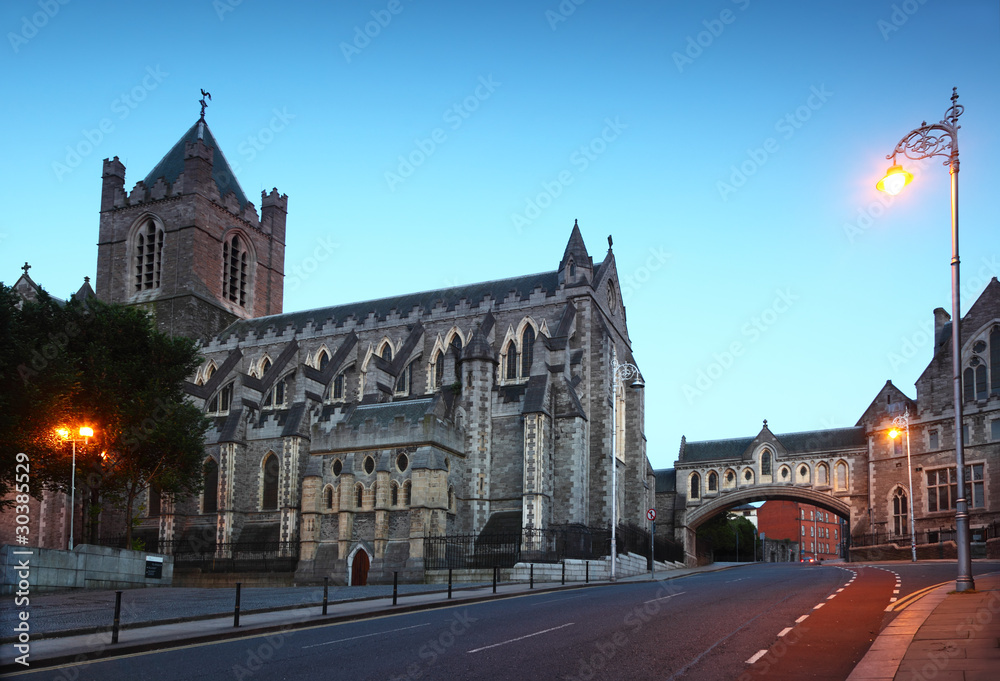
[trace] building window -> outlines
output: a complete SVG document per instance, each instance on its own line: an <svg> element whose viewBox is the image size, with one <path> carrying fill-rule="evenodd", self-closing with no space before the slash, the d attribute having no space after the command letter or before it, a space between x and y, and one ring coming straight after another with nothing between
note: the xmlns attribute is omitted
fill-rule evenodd
<svg viewBox="0 0 1000 681"><path fill-rule="evenodd" d="M397 395L405 396L410 394L412 381L413 365L412 362L403 369L398 377L397 376L394 393Z"/></svg>
<svg viewBox="0 0 1000 681"><path fill-rule="evenodd" d="M801 534L801 536L805 536L805 528L804 526L800 526Z"/></svg>
<svg viewBox="0 0 1000 681"><path fill-rule="evenodd" d="M203 469L203 486L202 509L202 513L215 513L218 509L218 466L214 459L210 458L205 463Z"/></svg>
<svg viewBox="0 0 1000 681"><path fill-rule="evenodd" d="M356 508L359 510L363 508L364 494L364 488L362 484L358 483L356 486Z"/></svg>
<svg viewBox="0 0 1000 681"><path fill-rule="evenodd" d="M829 471L828 466L824 463L820 463L817 467L816 475L817 479L817 485L824 486L829 486Z"/></svg>
<svg viewBox="0 0 1000 681"><path fill-rule="evenodd" d="M334 491L333 487L328 485L325 489L324 497L325 505L326 510L332 510L334 507Z"/></svg>
<svg viewBox="0 0 1000 681"><path fill-rule="evenodd" d="M984 464L972 464L966 466L966 495L969 508L985 508L984 487Z"/></svg>
<svg viewBox="0 0 1000 681"><path fill-rule="evenodd" d="M526 325L523 333L521 346L522 350L521 359L521 377L528 377L531 372L531 367L533 360L533 348L535 340L535 334L534 330L530 325Z"/></svg>
<svg viewBox="0 0 1000 681"><path fill-rule="evenodd" d="M410 481L405 481L402 486L402 504L408 507L411 503L411 485Z"/></svg>
<svg viewBox="0 0 1000 681"><path fill-rule="evenodd" d="M135 292L160 288L162 254L164 235L164 230L151 217L138 230L135 237Z"/></svg>
<svg viewBox="0 0 1000 681"><path fill-rule="evenodd" d="M766 449L761 453L761 476L768 476L772 475L772 459L770 450Z"/></svg>
<svg viewBox="0 0 1000 681"><path fill-rule="evenodd" d="M340 458L335 459L332 465L331 470L334 477L338 477L341 475L343 468L343 464Z"/></svg>
<svg viewBox="0 0 1000 681"><path fill-rule="evenodd" d="M248 249L239 235L235 234L224 242L223 255L224 270L223 275L223 298L246 308L249 287L250 265Z"/></svg>
<svg viewBox="0 0 1000 681"><path fill-rule="evenodd" d="M363 465L363 469L366 474L370 475L374 472L375 468L375 462L373 457L367 456L364 460Z"/></svg>
<svg viewBox="0 0 1000 681"><path fill-rule="evenodd" d="M393 481L390 488L390 506L398 506L399 498L399 484Z"/></svg>
<svg viewBox="0 0 1000 681"><path fill-rule="evenodd" d="M698 473L692 473L690 480L690 499L700 499L700 477Z"/></svg>
<svg viewBox="0 0 1000 681"><path fill-rule="evenodd" d="M234 388L234 384L231 382L218 391L209 401L206 410L207 413L219 415L223 415L228 413L231 406Z"/></svg>
<svg viewBox="0 0 1000 681"><path fill-rule="evenodd" d="M848 487L848 468L845 462L841 461L836 464L834 474L835 472L835 489L839 491L845 491Z"/></svg>
<svg viewBox="0 0 1000 681"><path fill-rule="evenodd" d="M274 453L269 453L265 458L262 468L263 477L262 486L262 499L261 506L262 510L277 510L278 506L278 495L279 465L277 457Z"/></svg>
<svg viewBox="0 0 1000 681"><path fill-rule="evenodd" d="M975 396L974 371L971 367L964 369L963 376L963 400L966 402L970 402L974 401Z"/></svg>
<svg viewBox="0 0 1000 681"><path fill-rule="evenodd" d="M454 369L456 382L460 382L460 359L463 347L463 343L461 338L457 332L452 337L450 343L450 347L453 352L455 365Z"/></svg>
<svg viewBox="0 0 1000 681"><path fill-rule="evenodd" d="M434 365L434 385L435 389L439 389L442 387L444 374L444 353L440 350L435 354Z"/></svg>
<svg viewBox="0 0 1000 681"><path fill-rule="evenodd" d="M387 342L385 342L381 349L380 354L381 358L388 362L392 363L393 354L391 345Z"/></svg>
<svg viewBox="0 0 1000 681"><path fill-rule="evenodd" d="M990 373L991 380L990 385L990 393L993 395L1000 395L1000 325L995 325L992 330L989 337Z"/></svg>
<svg viewBox="0 0 1000 681"><path fill-rule="evenodd" d="M962 441L963 445L967 445L971 443L968 424L964 424L962 428Z"/></svg>
<svg viewBox="0 0 1000 681"><path fill-rule="evenodd" d="M975 369L975 378L976 400L986 400L988 395L987 370L986 364L980 361Z"/></svg>
<svg viewBox="0 0 1000 681"><path fill-rule="evenodd" d="M409 464L408 457L405 453L400 453L397 457L396 462L397 468L400 473L404 473L407 469Z"/></svg>
<svg viewBox="0 0 1000 681"><path fill-rule="evenodd" d="M893 456L898 457L903 456L903 437L896 436L891 440L893 449Z"/></svg>
<svg viewBox="0 0 1000 681"><path fill-rule="evenodd" d="M157 485L151 485L148 490L148 508L147 515L150 517L155 517L161 515L162 507L162 495Z"/></svg>
<svg viewBox="0 0 1000 681"><path fill-rule="evenodd" d="M505 378L509 380L516 380L517 378L518 355L515 343L512 340L508 342L505 352L505 363L506 369L505 374Z"/></svg>
<svg viewBox="0 0 1000 681"><path fill-rule="evenodd" d="M933 451L939 449L939 432L936 428L929 431L929 450Z"/></svg>
<svg viewBox="0 0 1000 681"><path fill-rule="evenodd" d="M262 404L262 409L279 409L286 406L287 388L286 382L288 378L282 378L271 388L266 395Z"/></svg>
<svg viewBox="0 0 1000 681"><path fill-rule="evenodd" d="M991 422L990 430L991 432L991 441L1000 441L1000 419L996 419Z"/></svg>
<svg viewBox="0 0 1000 681"><path fill-rule="evenodd" d="M330 385L328 393L328 399L332 401L340 400L344 399L344 389L345 381L344 374L340 373L333 381Z"/></svg>
<svg viewBox="0 0 1000 681"><path fill-rule="evenodd" d="M927 471L927 484L928 512L954 510L957 498L957 477L955 468L948 468ZM966 466L966 497L969 508L985 508L984 485L984 464L971 464Z"/></svg>
<svg viewBox="0 0 1000 681"><path fill-rule="evenodd" d="M718 487L718 475L713 471L708 474L708 491L717 491Z"/></svg>
<svg viewBox="0 0 1000 681"><path fill-rule="evenodd" d="M893 534L897 536L908 534L908 511L907 496L903 489L897 488L893 494L891 511Z"/></svg>
<svg viewBox="0 0 1000 681"><path fill-rule="evenodd" d="M316 365L321 372L325 370L330 361L330 357L329 353L325 350L321 350L317 359Z"/></svg>

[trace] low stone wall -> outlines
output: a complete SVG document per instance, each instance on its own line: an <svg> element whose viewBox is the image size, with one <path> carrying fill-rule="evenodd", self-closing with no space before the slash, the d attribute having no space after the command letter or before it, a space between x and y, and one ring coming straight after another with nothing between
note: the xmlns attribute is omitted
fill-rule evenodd
<svg viewBox="0 0 1000 681"><path fill-rule="evenodd" d="M512 568L499 568L497 577L499 582L528 582L531 578L532 564L534 568L533 578L536 583L561 582L565 563L565 578L567 582L604 581L610 579L610 558L597 560L567 559L559 563L518 563ZM648 573L647 559L641 555L626 554L618 556L616 577L623 578ZM478 583L491 582L493 578L493 569L452 569L452 578L454 583ZM425 582L432 584L446 584L448 580L448 570L430 570L426 572ZM657 572L676 569L684 565L672 563L656 562Z"/></svg>
<svg viewBox="0 0 1000 681"><path fill-rule="evenodd" d="M0 545L0 569L3 577L0 594L12 594L20 589L19 584L26 579L31 593L77 588L118 589L172 585L174 559L170 556L84 544L76 546L73 551L9 545ZM162 565L160 578L147 577L147 565Z"/></svg>
<svg viewBox="0 0 1000 681"><path fill-rule="evenodd" d="M863 547L850 547L850 561L855 562L890 560L909 560L913 557L910 544L902 545L894 543ZM954 559L958 556L955 542L949 541L940 543L917 545L917 560L942 559Z"/></svg>
<svg viewBox="0 0 1000 681"><path fill-rule="evenodd" d="M986 557L990 559L1000 559L1000 538L986 540Z"/></svg>

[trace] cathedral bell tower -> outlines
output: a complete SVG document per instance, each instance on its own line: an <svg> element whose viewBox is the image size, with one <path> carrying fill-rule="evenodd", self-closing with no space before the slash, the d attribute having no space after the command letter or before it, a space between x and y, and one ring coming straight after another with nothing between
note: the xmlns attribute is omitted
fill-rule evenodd
<svg viewBox="0 0 1000 681"><path fill-rule="evenodd" d="M152 314L159 330L173 336L209 338L236 320L282 313L287 194L262 192L260 215L244 193L205 120L203 99L201 116L142 181L137 182L131 192L125 192L125 167L117 156L103 164L96 289L100 300L141 306Z"/></svg>

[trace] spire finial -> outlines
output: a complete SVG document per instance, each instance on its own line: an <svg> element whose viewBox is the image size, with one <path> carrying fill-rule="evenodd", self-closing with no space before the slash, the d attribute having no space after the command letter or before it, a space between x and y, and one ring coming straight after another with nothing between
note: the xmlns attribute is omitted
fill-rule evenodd
<svg viewBox="0 0 1000 681"><path fill-rule="evenodd" d="M612 248L613 244L613 242L612 235L608 235L608 240L609 250Z"/></svg>
<svg viewBox="0 0 1000 681"><path fill-rule="evenodd" d="M90 280L90 277L88 276L84 276L84 280L85 284L89 284Z"/></svg>
<svg viewBox="0 0 1000 681"><path fill-rule="evenodd" d="M200 101L201 109L200 116L201 120L204 120L205 114L205 110L207 106L206 97L210 102L212 98L211 94L203 89L200 90L202 97Z"/></svg>
<svg viewBox="0 0 1000 681"><path fill-rule="evenodd" d="M22 268L21 268L25 276L29 275L28 274L28 270L32 267L28 264L27 260Z"/></svg>
<svg viewBox="0 0 1000 681"><path fill-rule="evenodd" d="M767 428L767 419L764 419L763 422L763 427L766 428Z"/></svg>
<svg viewBox="0 0 1000 681"><path fill-rule="evenodd" d="M578 226L578 220L576 219L574 219L574 227L577 228Z"/></svg>

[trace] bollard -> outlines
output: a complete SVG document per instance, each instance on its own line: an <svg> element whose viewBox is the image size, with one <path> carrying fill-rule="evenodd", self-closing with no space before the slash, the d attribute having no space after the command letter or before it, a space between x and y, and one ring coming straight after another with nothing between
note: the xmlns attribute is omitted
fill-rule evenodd
<svg viewBox="0 0 1000 681"><path fill-rule="evenodd" d="M533 589L533 562L530 566L529 587L529 589Z"/></svg>
<svg viewBox="0 0 1000 681"><path fill-rule="evenodd" d="M497 591L497 580L498 568L495 566L493 569L493 579L492 590L495 595Z"/></svg>
<svg viewBox="0 0 1000 681"><path fill-rule="evenodd" d="M240 613L240 605L241 583L237 582L236 585L236 597L234 613L234 627L239 627Z"/></svg>
<svg viewBox="0 0 1000 681"><path fill-rule="evenodd" d="M322 615L326 616L328 608L328 577L324 577L324 587L323 596L322 611Z"/></svg>
<svg viewBox="0 0 1000 681"><path fill-rule="evenodd" d="M586 561L585 566L585 583L589 583L589 561Z"/></svg>
<svg viewBox="0 0 1000 681"><path fill-rule="evenodd" d="M394 572L392 604L393 606L397 606L398 584L398 572Z"/></svg>
<svg viewBox="0 0 1000 681"><path fill-rule="evenodd" d="M565 586L566 566L565 561L563 561L562 564L562 571L561 584Z"/></svg>
<svg viewBox="0 0 1000 681"><path fill-rule="evenodd" d="M448 599L452 599L452 568L449 568L448 573Z"/></svg>
<svg viewBox="0 0 1000 681"><path fill-rule="evenodd" d="M122 591L116 591L115 609L114 616L112 638L112 644L118 643L119 635L120 619L121 603Z"/></svg>

